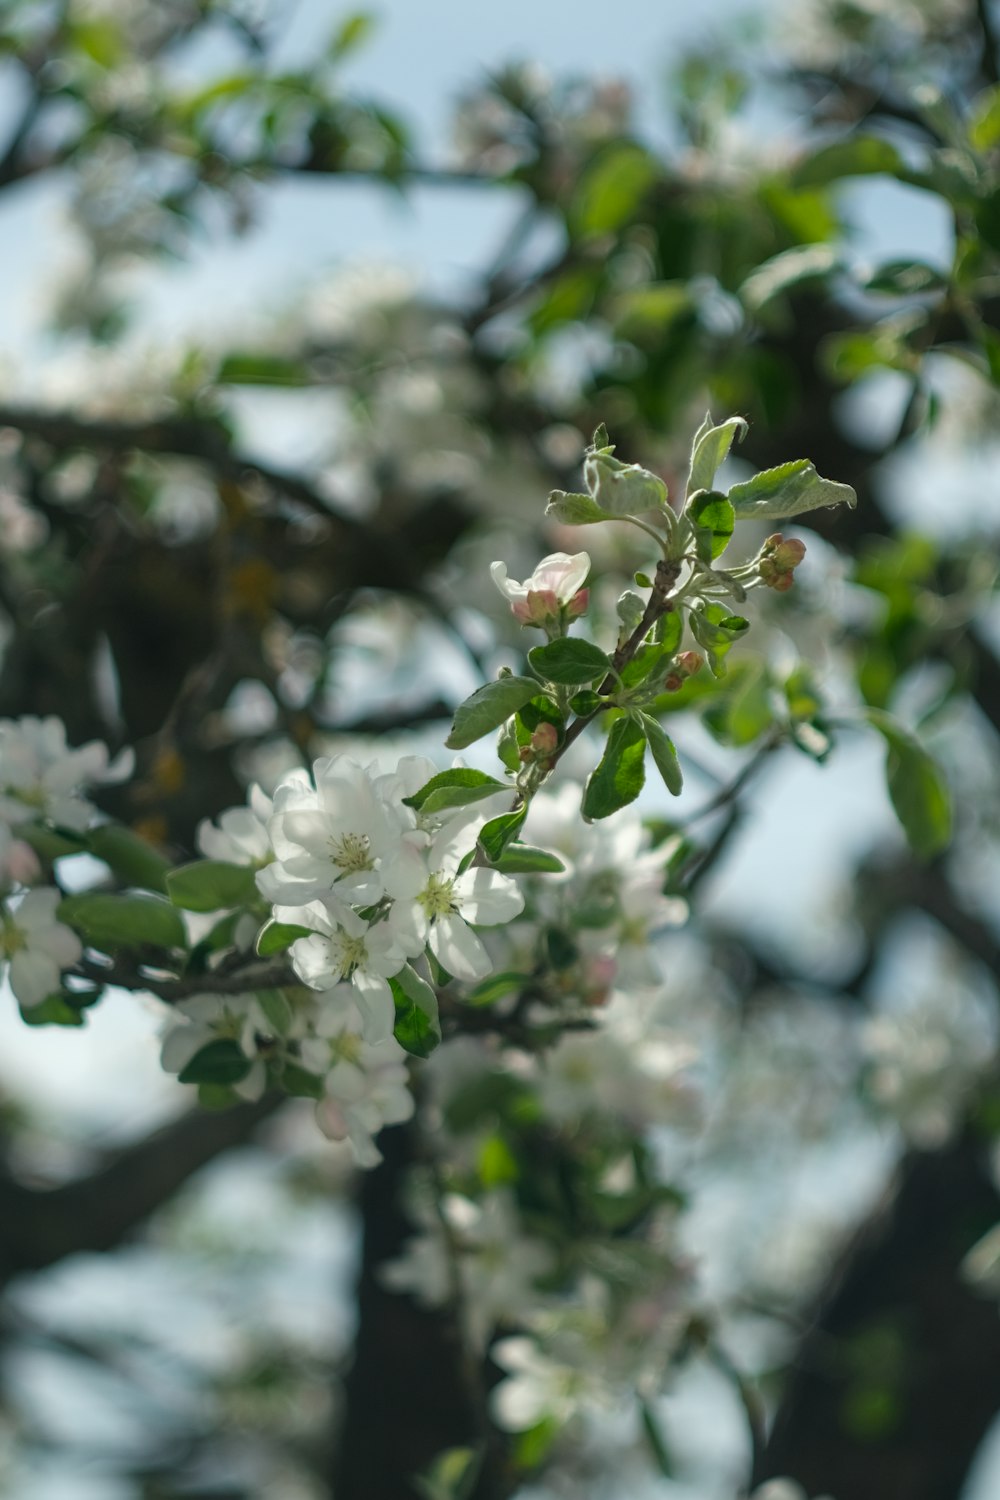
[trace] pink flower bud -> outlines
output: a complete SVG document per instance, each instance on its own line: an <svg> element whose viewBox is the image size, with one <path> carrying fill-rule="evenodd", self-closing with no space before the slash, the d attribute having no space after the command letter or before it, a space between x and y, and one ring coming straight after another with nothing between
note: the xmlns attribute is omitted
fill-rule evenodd
<svg viewBox="0 0 1000 1500"><path fill-rule="evenodd" d="M792 587L794 570L803 559L806 549L803 542L795 538L785 539L781 533L774 533L766 539L758 561L759 575L765 585L779 592L785 592Z"/></svg>
<svg viewBox="0 0 1000 1500"><path fill-rule="evenodd" d="M556 749L558 745L558 732L554 724L544 722L539 724L531 736L531 747L539 755L551 755Z"/></svg>
<svg viewBox="0 0 1000 1500"><path fill-rule="evenodd" d="M559 600L554 590L529 590L524 600L516 600L511 604L512 612L521 623L541 626L558 619L560 608Z"/></svg>
<svg viewBox="0 0 1000 1500"><path fill-rule="evenodd" d="M36 853L26 841L15 838L8 848L4 862L4 868L8 879L22 885L31 885L41 878L41 865Z"/></svg>
<svg viewBox="0 0 1000 1500"><path fill-rule="evenodd" d="M590 558L585 552L573 556L557 553L544 558L529 579L522 583L508 579L506 565L498 561L491 565L491 574L498 589L510 603L513 614L523 624L544 627L559 624L564 612L570 617L580 614L587 604L586 590L582 588L590 569Z"/></svg>
<svg viewBox="0 0 1000 1500"><path fill-rule="evenodd" d="M679 654L676 659L675 667L687 677L697 674L704 667L704 659L697 651L689 650Z"/></svg>

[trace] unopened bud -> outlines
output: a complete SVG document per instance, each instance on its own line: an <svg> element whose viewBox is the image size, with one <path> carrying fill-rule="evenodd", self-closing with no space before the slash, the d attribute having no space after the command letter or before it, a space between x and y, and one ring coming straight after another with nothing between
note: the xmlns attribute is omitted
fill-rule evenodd
<svg viewBox="0 0 1000 1500"><path fill-rule="evenodd" d="M525 599L514 601L511 606L512 612L521 623L542 626L558 619L560 607L558 598L554 590L529 590Z"/></svg>
<svg viewBox="0 0 1000 1500"><path fill-rule="evenodd" d="M566 608L568 618L576 618L585 613L589 605L589 589L583 587L572 598Z"/></svg>
<svg viewBox="0 0 1000 1500"><path fill-rule="evenodd" d="M538 755L551 755L558 747L558 732L555 726L548 722L541 722L532 733L530 743L532 748Z"/></svg>
<svg viewBox="0 0 1000 1500"><path fill-rule="evenodd" d="M686 676L692 676L698 673L704 666L704 659L698 652L690 650L681 653L677 656L675 666Z"/></svg>
<svg viewBox="0 0 1000 1500"><path fill-rule="evenodd" d="M664 682L665 691L673 692L679 690L687 679L700 671L704 664L704 659L697 651L686 651L681 653L676 657L671 670Z"/></svg>
<svg viewBox="0 0 1000 1500"><path fill-rule="evenodd" d="M32 847L24 840L14 839L9 845L4 862L6 875L11 880L22 885L31 885L39 880L42 874L40 860Z"/></svg>
<svg viewBox="0 0 1000 1500"><path fill-rule="evenodd" d="M792 586L794 569L801 563L806 551L805 544L797 538L785 539L781 533L775 533L765 540L758 562L759 576L765 585L779 592L788 591Z"/></svg>

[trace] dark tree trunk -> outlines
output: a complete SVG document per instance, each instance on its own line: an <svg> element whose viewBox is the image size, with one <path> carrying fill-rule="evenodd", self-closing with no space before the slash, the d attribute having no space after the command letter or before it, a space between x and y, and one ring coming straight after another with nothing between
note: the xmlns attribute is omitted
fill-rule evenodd
<svg viewBox="0 0 1000 1500"><path fill-rule="evenodd" d="M1000 1198L990 1175L987 1145L970 1131L942 1151L909 1154L900 1166L895 1194L861 1231L833 1276L815 1325L800 1346L770 1437L754 1474L754 1483L783 1474L797 1480L810 1496L829 1493L839 1500L957 1500L976 1450L1000 1408L1000 1317L992 1300L978 1296L960 1279L960 1261L978 1237L1000 1218Z"/></svg>

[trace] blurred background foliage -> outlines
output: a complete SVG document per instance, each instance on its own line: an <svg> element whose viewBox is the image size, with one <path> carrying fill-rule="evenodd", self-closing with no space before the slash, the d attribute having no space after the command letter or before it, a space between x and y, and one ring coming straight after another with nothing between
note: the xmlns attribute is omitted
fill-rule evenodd
<svg viewBox="0 0 1000 1500"><path fill-rule="evenodd" d="M850 0L724 31L676 61L657 125L623 82L509 66L471 80L456 105L448 150L426 147L395 100L357 95L349 65L374 34L374 18L318 7L303 56L285 58L282 8L228 0L3 0L0 16L4 116L0 176L8 236L18 237L18 194L51 180L72 222L73 268L51 292L51 342L37 364L10 358L0 386L0 715L59 713L72 737L136 745L138 776L104 805L177 857L191 852L194 826L307 753L441 740L454 703L519 639L483 582L492 557L523 577L541 552L580 542L541 521L545 490L574 487L585 440L603 420L620 449L681 489L690 436L707 408L751 421L731 477L799 455L858 490L859 508L805 517L803 584L758 610L768 627L724 680L694 681L674 697L682 759L701 797L752 771L687 838L675 888L697 896L691 929L665 946L667 968L688 976L711 1102L696 1161L684 1165L701 1253L730 1301L736 1344L776 1415L752 1456L755 1482L780 1473L840 1500L957 1500L1000 1406L1000 1321L960 1265L1000 1212L996 1185L1000 634L995 599L1000 504L1000 23L990 0ZM448 1443L448 1421L406 1399L424 1382L446 1393L461 1376L421 1359L431 1317L381 1293L356 1326L348 1289L361 1209L367 1270L397 1239L393 1149L357 1198L341 1158L271 1107L179 1118L164 1083L156 1128L82 1131L3 1066L0 1263L6 1282L0 1472L11 1496L322 1497L396 1500L409 1491L391 1452ZM280 184L306 177L322 186L322 213L349 215L348 181L403 200L427 188L503 201L504 231L474 277L431 290L407 269L351 265L306 287L275 264L267 303L244 322L171 340L142 337L142 297L154 264L177 285L185 259L280 213ZM934 747L954 792L954 837L946 852L913 853L892 826L865 709L890 710ZM747 1461L728 1406L703 1373L677 1394L678 1467L649 1494L729 1495ZM620 1494L606 1456L583 1450L529 1493ZM854 213L911 226L905 254L859 248ZM586 537L599 574L623 575L642 558L616 530ZM775 747L773 693L779 692L802 732ZM685 1412L714 1435L684 1458ZM52 1041L54 1065L72 1071L72 1035ZM128 1031L115 1063L127 1071L143 1041ZM393 1370L371 1355L396 1337Z"/></svg>

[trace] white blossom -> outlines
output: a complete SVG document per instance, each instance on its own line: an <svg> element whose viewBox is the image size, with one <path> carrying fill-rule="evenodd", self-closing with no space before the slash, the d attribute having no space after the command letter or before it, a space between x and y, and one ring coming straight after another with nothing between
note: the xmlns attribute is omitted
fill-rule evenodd
<svg viewBox="0 0 1000 1500"><path fill-rule="evenodd" d="M196 995L174 1005L172 1021L162 1041L160 1061L165 1072L179 1075L203 1048L218 1040L227 1039L236 1042L250 1065L246 1076L232 1085L233 1091L245 1099L256 1100L263 1094L268 1078L260 1041L272 1037L274 1029L255 993L228 995Z"/></svg>
<svg viewBox="0 0 1000 1500"><path fill-rule="evenodd" d="M408 1291L427 1306L439 1306L449 1301L453 1293L451 1257L455 1258L462 1291L462 1311L467 1338L478 1348L484 1350L497 1323L518 1318L525 1308L538 1300L535 1281L553 1268L554 1255L547 1246L523 1233L512 1197L507 1191L494 1191L476 1202L457 1194L447 1194L440 1205L448 1233L435 1206L425 1204L419 1214L425 1228L408 1241L401 1255L380 1269L381 1280L395 1290Z"/></svg>
<svg viewBox="0 0 1000 1500"><path fill-rule="evenodd" d="M328 897L301 908L276 908L277 920L295 922L313 929L310 936L296 939L289 951L292 967L305 984L323 991L342 981L349 981L354 988L366 1041L374 1044L392 1035L396 1010L388 980L403 968L407 955L399 943L398 933L388 921L368 923L351 909Z"/></svg>
<svg viewBox="0 0 1000 1500"><path fill-rule="evenodd" d="M277 859L257 874L257 885L270 902L296 907L332 891L343 902L372 905L383 896L384 886L381 860L397 853L407 822L401 805L397 813L381 798L372 772L345 758L317 760L314 766L315 785L304 771L291 772L276 790L268 831Z"/></svg>
<svg viewBox="0 0 1000 1500"><path fill-rule="evenodd" d="M524 896L514 880L492 869L477 866L458 874L459 866L469 847L469 830L446 825L430 844L420 859L395 866L387 876L387 890L398 899L393 915L394 924L411 957L428 947L446 971L462 981L477 981L491 972L492 962L481 941L468 924L491 925L509 922L524 909Z"/></svg>
<svg viewBox="0 0 1000 1500"><path fill-rule="evenodd" d="M39 1004L60 988L60 971L78 961L84 951L79 936L55 918L62 896L54 887L39 887L29 891L12 906L0 907L0 955L8 959L10 987L21 1005L29 1008Z"/></svg>
<svg viewBox="0 0 1000 1500"><path fill-rule="evenodd" d="M65 726L58 717L23 716L20 720L0 720L0 818L13 825L39 817L76 832L88 827L95 808L79 793L82 787L122 780L130 774L133 762L131 752L123 752L110 764L107 747L97 740L76 748L67 747Z"/></svg>
<svg viewBox="0 0 1000 1500"><path fill-rule="evenodd" d="M273 814L273 803L255 783L248 791L248 805L229 808L221 813L215 823L207 819L201 821L197 829L196 840L199 850L206 858L234 864L263 867L273 858L273 852L268 831L268 823Z"/></svg>
<svg viewBox="0 0 1000 1500"><path fill-rule="evenodd" d="M326 1074L325 1096L317 1106L316 1115L321 1131L331 1139L349 1141L358 1164L363 1167L373 1167L383 1158L373 1139L385 1125L400 1123L410 1118L414 1111L414 1100L409 1087L405 1051L391 1036L376 1044L370 1044L354 1033L345 1029L331 1041L332 1064Z"/></svg>

